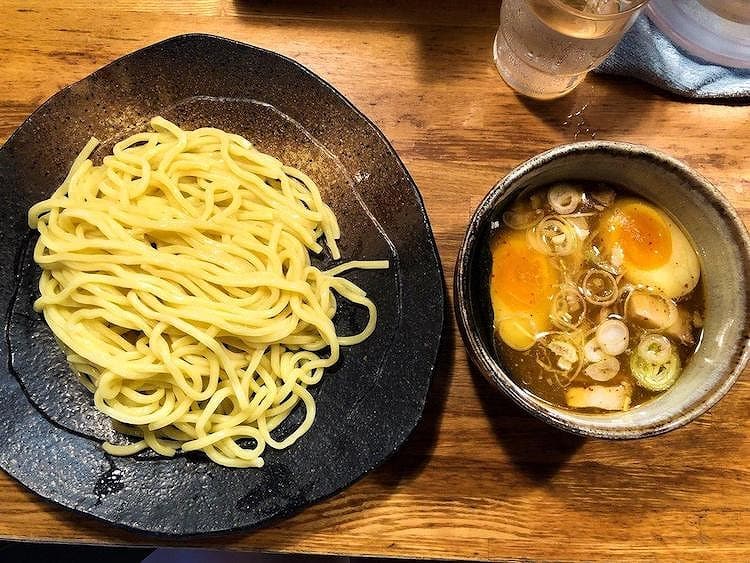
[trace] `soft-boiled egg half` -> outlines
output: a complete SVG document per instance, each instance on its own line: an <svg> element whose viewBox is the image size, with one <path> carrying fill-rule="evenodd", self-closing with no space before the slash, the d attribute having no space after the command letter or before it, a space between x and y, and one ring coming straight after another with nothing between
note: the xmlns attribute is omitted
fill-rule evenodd
<svg viewBox="0 0 750 563"><path fill-rule="evenodd" d="M495 329L499 338L511 348L521 351L531 348L534 344L538 334L551 329L550 312L551 302L560 281L560 272L553 264L551 258L531 248L523 231L505 231L495 238L492 244L492 268L490 286L490 291L493 308Z"/></svg>
<svg viewBox="0 0 750 563"><path fill-rule="evenodd" d="M678 298L692 292L701 277L699 260L690 242L677 225L659 209L641 200L624 198L618 200L603 213L599 223L600 250L603 258L620 268L626 281L653 287L663 292L666 297Z"/></svg>

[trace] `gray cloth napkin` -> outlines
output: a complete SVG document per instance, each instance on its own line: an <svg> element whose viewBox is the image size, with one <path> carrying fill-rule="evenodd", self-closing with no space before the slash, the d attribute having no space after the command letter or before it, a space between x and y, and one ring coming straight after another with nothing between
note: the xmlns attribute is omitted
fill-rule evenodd
<svg viewBox="0 0 750 563"><path fill-rule="evenodd" d="M596 70L597 72L634 77L679 95L695 98L737 98L750 97L750 70L730 68L706 62L686 53L672 43L643 13L609 56Z"/></svg>

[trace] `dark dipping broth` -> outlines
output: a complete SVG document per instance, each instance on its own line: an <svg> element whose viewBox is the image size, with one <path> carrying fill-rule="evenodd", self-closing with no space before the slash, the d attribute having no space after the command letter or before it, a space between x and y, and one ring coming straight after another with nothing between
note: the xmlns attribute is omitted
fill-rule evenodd
<svg viewBox="0 0 750 563"><path fill-rule="evenodd" d="M580 182L554 184L516 199L495 223L491 242L492 262L490 293L493 308L496 349L514 379L542 399L562 407L590 412L626 411L664 392L674 384L700 342L704 303L699 260L691 244L678 225L663 210L617 186Z"/></svg>

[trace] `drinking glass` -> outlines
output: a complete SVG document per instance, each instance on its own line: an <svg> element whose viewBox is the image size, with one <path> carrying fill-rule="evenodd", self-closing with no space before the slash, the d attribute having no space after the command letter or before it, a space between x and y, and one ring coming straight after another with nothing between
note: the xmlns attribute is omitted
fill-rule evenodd
<svg viewBox="0 0 750 563"><path fill-rule="evenodd" d="M539 99L549 99L563 96L575 88L585 77L588 72L599 64L610 52L638 15L641 9L649 0L503 0L501 6L501 22L495 38L494 49L495 64L506 83L519 93Z"/></svg>

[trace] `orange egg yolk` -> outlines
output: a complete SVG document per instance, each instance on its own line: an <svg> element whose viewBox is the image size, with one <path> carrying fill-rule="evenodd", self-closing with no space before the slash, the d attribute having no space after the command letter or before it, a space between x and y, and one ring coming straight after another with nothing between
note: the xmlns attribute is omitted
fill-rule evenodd
<svg viewBox="0 0 750 563"><path fill-rule="evenodd" d="M498 237L494 242L492 250L492 270L491 287L493 300L499 299L509 311L524 312L546 315L558 276L547 257L537 252L528 246L523 232L513 232L506 236Z"/></svg>
<svg viewBox="0 0 750 563"><path fill-rule="evenodd" d="M610 252L615 244L619 244L623 252L625 264L643 270L651 270L661 267L669 261L672 250L672 241L669 227L658 212L640 203L629 203L616 208L608 219L602 236Z"/></svg>

